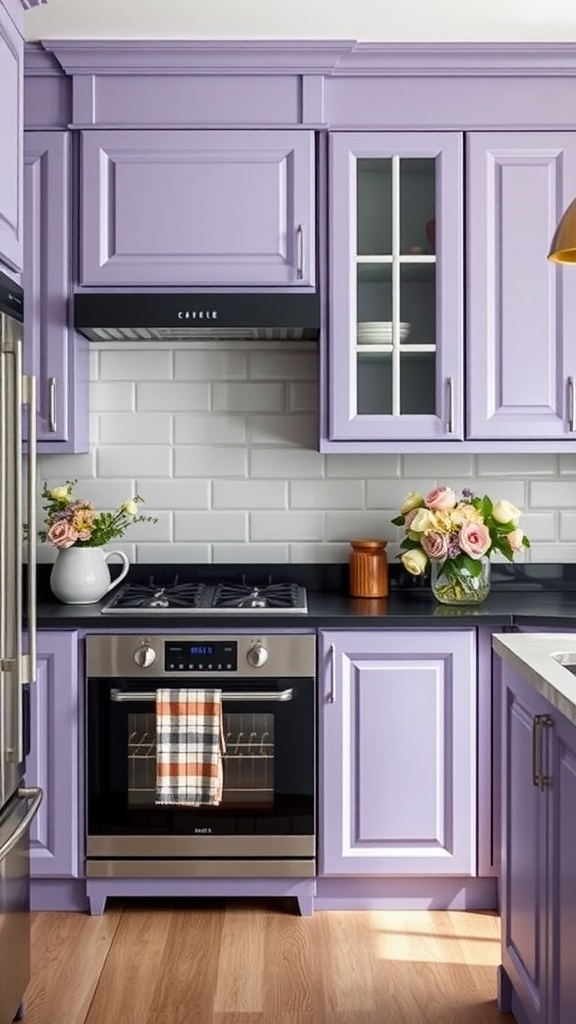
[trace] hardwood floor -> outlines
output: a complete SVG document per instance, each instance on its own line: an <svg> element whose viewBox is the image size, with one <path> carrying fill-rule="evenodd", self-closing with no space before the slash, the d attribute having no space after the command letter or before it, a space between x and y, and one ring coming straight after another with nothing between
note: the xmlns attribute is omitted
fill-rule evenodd
<svg viewBox="0 0 576 1024"><path fill-rule="evenodd" d="M385 911L319 911L310 918L299 917L291 900L223 900L108 902L106 912L100 919L78 914L39 913L32 916L32 980L25 998L25 1024L508 1024L514 1019L496 1008L496 966L499 961L499 920L491 912Z"/></svg>

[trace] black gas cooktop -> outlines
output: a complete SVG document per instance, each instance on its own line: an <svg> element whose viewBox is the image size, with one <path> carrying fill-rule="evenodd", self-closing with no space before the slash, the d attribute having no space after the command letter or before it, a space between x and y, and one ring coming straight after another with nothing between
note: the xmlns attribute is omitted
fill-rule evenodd
<svg viewBox="0 0 576 1024"><path fill-rule="evenodd" d="M159 615L172 613L193 615L203 613L252 614L256 612L307 613L306 588L294 582L276 581L271 577L260 579L249 579L245 576L213 583L177 574L169 580L157 580L152 576L145 580L126 581L101 607L102 614L119 615L141 611Z"/></svg>

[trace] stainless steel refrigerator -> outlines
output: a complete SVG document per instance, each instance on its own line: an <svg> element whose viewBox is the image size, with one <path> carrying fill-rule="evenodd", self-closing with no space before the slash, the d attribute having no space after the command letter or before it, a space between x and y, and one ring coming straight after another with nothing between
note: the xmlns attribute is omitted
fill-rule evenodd
<svg viewBox="0 0 576 1024"><path fill-rule="evenodd" d="M42 790L25 786L24 779L30 732L29 705L29 688L36 675L35 499L34 490L36 473L35 380L22 372L23 290L0 272L0 1024L7 1024L23 1014L22 1000L30 975L29 827L42 799ZM24 495L27 491L27 625L23 632L23 577ZM22 459L22 423L28 419L28 458ZM26 486L23 479L23 461L26 465Z"/></svg>

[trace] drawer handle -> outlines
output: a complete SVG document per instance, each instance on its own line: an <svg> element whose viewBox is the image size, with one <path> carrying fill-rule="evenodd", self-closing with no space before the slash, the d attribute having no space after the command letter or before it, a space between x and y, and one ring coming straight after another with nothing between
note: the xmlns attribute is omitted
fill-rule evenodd
<svg viewBox="0 0 576 1024"><path fill-rule="evenodd" d="M551 716L547 714L539 714L533 716L532 729L532 777L533 785L542 791L551 781L550 776L545 775L543 771L542 740L543 729L553 725L553 720Z"/></svg>

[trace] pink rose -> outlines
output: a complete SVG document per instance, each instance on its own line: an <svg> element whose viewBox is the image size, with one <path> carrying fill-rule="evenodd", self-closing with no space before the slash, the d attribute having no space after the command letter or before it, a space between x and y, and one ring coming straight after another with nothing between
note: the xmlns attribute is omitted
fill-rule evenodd
<svg viewBox="0 0 576 1024"><path fill-rule="evenodd" d="M458 542L463 552L473 559L480 559L489 549L491 545L491 540L488 528L483 524L466 521L461 527L458 538Z"/></svg>
<svg viewBox="0 0 576 1024"><path fill-rule="evenodd" d="M63 549L71 547L78 539L78 533L70 523L64 520L60 520L53 524L47 532L47 540L59 549Z"/></svg>
<svg viewBox="0 0 576 1024"><path fill-rule="evenodd" d="M524 532L520 529L517 528L509 533L507 537L509 543L511 548L515 552L522 550L523 544Z"/></svg>
<svg viewBox="0 0 576 1024"><path fill-rule="evenodd" d="M424 499L426 507L434 511L446 511L456 507L456 495L452 488L446 486L442 486L431 491Z"/></svg>
<svg viewBox="0 0 576 1024"><path fill-rule="evenodd" d="M441 533L437 531L431 531L422 536L420 542L423 549L430 559L437 560L441 560L446 557L448 550L449 535Z"/></svg>

